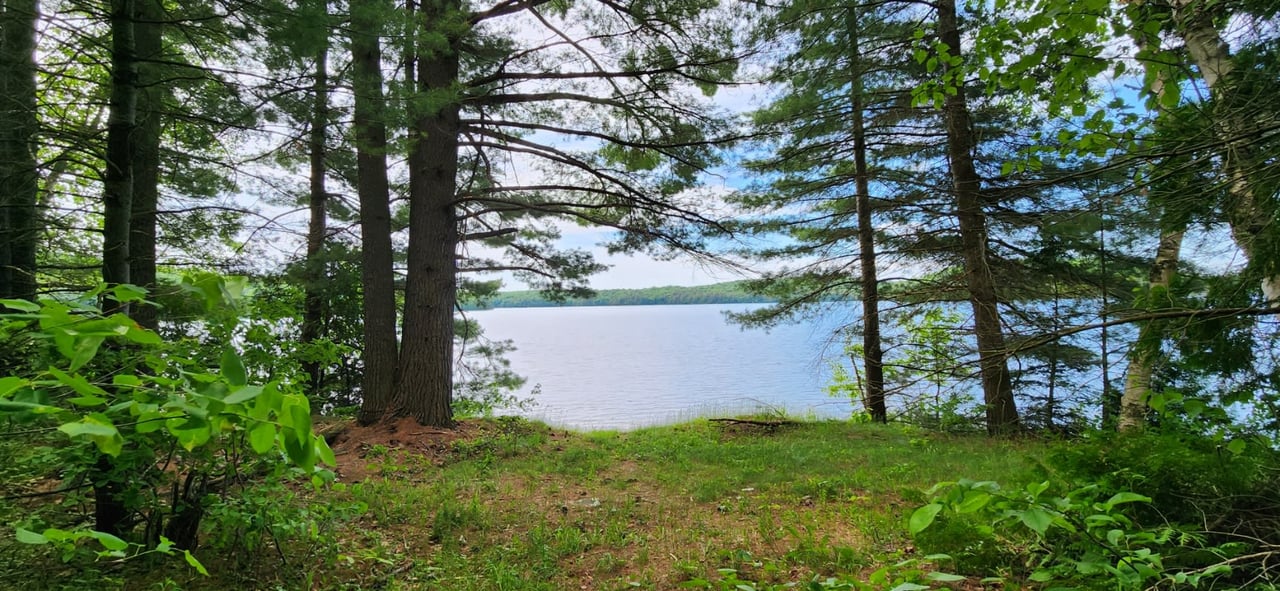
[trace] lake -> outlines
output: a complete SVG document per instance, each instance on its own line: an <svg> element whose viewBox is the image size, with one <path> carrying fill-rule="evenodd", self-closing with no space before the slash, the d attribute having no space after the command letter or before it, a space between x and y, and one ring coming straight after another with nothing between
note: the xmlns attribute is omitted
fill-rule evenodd
<svg viewBox="0 0 1280 591"><path fill-rule="evenodd" d="M518 349L509 355L513 370L529 380L521 396L536 394L537 407L519 413L561 427L576 429L629 429L711 415L724 416L764 409L784 409L788 412L826 417L848 417L852 409L849 401L829 397L824 389L832 374L827 360L842 357L842 346L829 344L831 329L847 318L831 318L817 323L786 325L769 330L743 329L726 321L722 312L752 309L760 304L714 304L708 305L567 307L557 308L509 308L467 312L468 316L478 320L490 340L513 340Z"/></svg>

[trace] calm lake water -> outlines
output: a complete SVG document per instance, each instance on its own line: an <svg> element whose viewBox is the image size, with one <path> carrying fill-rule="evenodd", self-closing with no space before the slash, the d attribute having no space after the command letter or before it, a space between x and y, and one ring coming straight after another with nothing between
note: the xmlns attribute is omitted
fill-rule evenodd
<svg viewBox="0 0 1280 591"><path fill-rule="evenodd" d="M704 305L513 308L468 312L480 323L489 339L512 340L519 349L509 355L513 370L529 379L523 395L529 398L537 386L536 407L520 413L558 426L576 429L626 429L674 422L699 416L735 414L763 408L783 408L792 413L842 417L851 413L850 401L829 397L824 390L831 373L826 359L841 356L841 346L829 344L830 330L841 319L831 318L818 324L785 325L768 331L741 328L724 320L723 310L742 311L759 305Z"/></svg>

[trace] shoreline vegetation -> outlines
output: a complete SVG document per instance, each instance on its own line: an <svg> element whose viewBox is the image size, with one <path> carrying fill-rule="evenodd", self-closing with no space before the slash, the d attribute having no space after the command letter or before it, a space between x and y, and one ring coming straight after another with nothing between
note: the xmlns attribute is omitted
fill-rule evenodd
<svg viewBox="0 0 1280 591"><path fill-rule="evenodd" d="M572 298L562 301L548 300L539 290L501 291L482 303L466 302L463 306L464 311L497 308L566 307L597 306L672 305L769 303L775 300L747 292L744 281L732 281L700 286L667 286L631 289L612 289L596 290L595 295L587 298Z"/></svg>

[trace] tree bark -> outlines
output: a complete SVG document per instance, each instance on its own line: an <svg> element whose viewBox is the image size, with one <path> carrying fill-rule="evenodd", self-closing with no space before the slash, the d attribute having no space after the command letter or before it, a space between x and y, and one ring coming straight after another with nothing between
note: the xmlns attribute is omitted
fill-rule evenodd
<svg viewBox="0 0 1280 591"><path fill-rule="evenodd" d="M882 347L881 342L875 242L875 229L872 222L865 123L864 118L862 57L860 51L857 15L853 9L847 9L847 22L850 38L851 66L859 70L853 73L851 80L852 121L854 145L856 205L859 242L860 281L862 306L863 364L865 371L865 406L874 422L887 423Z"/></svg>
<svg viewBox="0 0 1280 591"><path fill-rule="evenodd" d="M138 86L138 71L134 23L136 15L134 0L111 0L110 7L111 58L109 110L103 184L103 246L102 279L109 286L130 283L130 256L129 248L131 211L134 187L135 141ZM88 477L93 484L95 507L95 529L118 536L124 533L128 509L124 496L124 475L117 473L114 459L103 453ZM129 307L113 299L108 291L103 304L104 311L129 313Z"/></svg>
<svg viewBox="0 0 1280 591"><path fill-rule="evenodd" d="M982 204L980 180L974 164L975 141L962 73L944 62L943 77L956 77L947 83L949 87L943 109L947 138L947 153L951 171L967 286L973 311L988 431L993 434L1011 432L1019 428L1019 418L1014 399L994 281L987 259L987 240L986 219ZM950 56L962 56L961 40L954 0L942 0L936 4L938 12L939 39L947 48Z"/></svg>
<svg viewBox="0 0 1280 591"><path fill-rule="evenodd" d="M301 331L301 341L305 344L313 343L323 337L326 312L326 298L324 292L326 262L322 256L327 236L327 195L326 180L327 132L329 116L328 46L327 39L315 55L315 68L313 90L313 105L309 138L310 214L307 242L304 285L304 307ZM323 385L323 365L315 358L304 362L304 371L308 375L310 392L318 394ZM328 13L328 4L324 2L324 13Z"/></svg>
<svg viewBox="0 0 1280 591"><path fill-rule="evenodd" d="M17 298L34 300L37 292L36 269L36 253L41 227L37 206L39 175L35 156L39 123L37 118L35 44L38 0L5 0L0 6L3 11L0 15L0 94L3 98L0 108L0 298Z"/></svg>
<svg viewBox="0 0 1280 591"><path fill-rule="evenodd" d="M1159 341L1165 338L1159 321L1147 321L1140 324L1138 338L1130 353L1130 358L1120 399L1116 428L1120 431L1130 431L1145 427L1154 366L1158 360L1160 351ZM1187 225L1185 219L1173 220L1167 209L1162 215L1162 229L1154 260L1148 276L1148 294L1167 299L1180 259L1180 253ZM1169 82L1162 71L1157 73L1149 90L1157 99L1157 104L1162 106ZM1150 43L1147 32L1136 29L1131 34L1135 46L1141 50Z"/></svg>
<svg viewBox="0 0 1280 591"><path fill-rule="evenodd" d="M381 24L387 17L390 7L378 0L356 0L351 3L351 43L354 92L354 124L356 140L361 239L361 259L362 305L364 340L362 390L362 403L358 418L359 423L366 425L376 422L386 414L393 395L397 366L396 308L387 162L386 104L383 89L381 34Z"/></svg>
<svg viewBox="0 0 1280 591"><path fill-rule="evenodd" d="M135 9L134 0L112 0L110 23L112 40L109 111L107 129L103 206L103 280L108 286L130 283L129 245L134 179L134 152L138 87L138 64L136 58L134 23ZM112 311L128 311L108 299Z"/></svg>
<svg viewBox="0 0 1280 591"><path fill-rule="evenodd" d="M459 75L459 58L451 31L449 48L420 48L416 58L416 95L411 107L409 170L410 228L402 346L395 404L397 413L412 415L420 424L441 427L452 426L454 323L453 315L456 299L456 254L459 237L455 210L459 120L459 103L448 96ZM446 20L448 11L458 10L457 2L450 0L437 4L423 3L418 22L427 27Z"/></svg>
<svg viewBox="0 0 1280 591"><path fill-rule="evenodd" d="M1159 353L1159 345L1151 346L1152 342L1161 339L1160 323L1156 321L1146 321L1140 326L1137 342L1132 352L1121 398L1117 427L1121 432L1145 427L1151 380ZM1166 298L1179 262L1181 246L1185 232L1185 224L1162 233L1149 277L1149 291L1153 297L1162 297Z"/></svg>
<svg viewBox="0 0 1280 591"><path fill-rule="evenodd" d="M138 63L137 129L133 137L133 158L131 164L133 179L129 244L129 282L147 289L153 295L157 287L157 216L161 165L160 152L164 103L167 96L159 62L163 57L163 24L166 14L160 0L137 0L136 8L137 20L134 24L135 47ZM132 316L141 326L151 329L158 329L158 310L152 305L133 306Z"/></svg>
<svg viewBox="0 0 1280 591"><path fill-rule="evenodd" d="M1236 66L1227 44L1222 38L1214 22L1223 5L1197 0L1169 0L1174 22L1189 54L1218 105L1215 114L1215 129L1223 146L1221 153L1230 201L1225 208L1234 241L1244 254L1263 274L1261 286L1266 302L1280 300L1280 260L1258 260L1257 240L1275 224L1275 206L1273 200L1260 198L1259 191L1260 183L1253 165L1255 159L1248 132L1252 126L1239 110L1247 100L1238 95L1238 89L1233 82Z"/></svg>

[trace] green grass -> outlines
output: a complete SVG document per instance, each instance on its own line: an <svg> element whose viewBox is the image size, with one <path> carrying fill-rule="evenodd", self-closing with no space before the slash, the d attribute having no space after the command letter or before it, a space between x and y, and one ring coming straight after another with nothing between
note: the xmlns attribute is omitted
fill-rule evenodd
<svg viewBox="0 0 1280 591"><path fill-rule="evenodd" d="M568 434L541 425L507 420L480 439L454 442L448 454L431 460L407 451L376 446L364 450L363 464L374 474L361 483L318 493L299 487L295 508L345 508L305 514L322 520L318 527L270 528L257 542L203 547L195 553L214 574L203 578L173 559L127 564L63 565L30 549L0 541L0 560L22 558L0 571L9 580L36 580L28 589L84 588L86 575L98 589L363 589L412 590L669 589L728 567L760 581L806 580L815 575L854 574L899 560L911 551L904 521L934 482L964 477L1020 484L1033 478L1038 442L936 435L896 426L857 425L835 421L797 423L772 431L700 421L623 433ZM288 509L280 509L279 520L304 520ZM42 577L14 578L38 571Z"/></svg>

